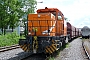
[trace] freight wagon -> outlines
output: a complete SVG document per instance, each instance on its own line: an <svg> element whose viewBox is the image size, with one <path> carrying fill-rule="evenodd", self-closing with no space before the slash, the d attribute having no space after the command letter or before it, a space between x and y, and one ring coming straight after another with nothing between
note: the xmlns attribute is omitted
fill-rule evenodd
<svg viewBox="0 0 90 60"><path fill-rule="evenodd" d="M81 37L81 29L79 29L78 32L78 36Z"/></svg>
<svg viewBox="0 0 90 60"><path fill-rule="evenodd" d="M77 28L75 28L75 37L78 37L79 29Z"/></svg>
<svg viewBox="0 0 90 60"><path fill-rule="evenodd" d="M67 34L71 35L70 36L70 39L68 40L71 40L77 37L78 37L79 31L77 30L79 29L75 27L68 22L67 23Z"/></svg>

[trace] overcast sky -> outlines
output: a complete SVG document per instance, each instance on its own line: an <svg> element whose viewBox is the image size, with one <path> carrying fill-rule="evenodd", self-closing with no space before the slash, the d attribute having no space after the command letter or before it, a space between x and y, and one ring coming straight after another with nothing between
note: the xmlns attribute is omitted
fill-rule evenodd
<svg viewBox="0 0 90 60"><path fill-rule="evenodd" d="M38 2L43 1L43 3L38 3L37 6L38 9L47 7L52 8L58 8L61 12L62 10L62 12L66 18L67 17L70 21L69 21L73 26L77 27L81 27L80 28L84 26L89 26L90 28L90 0L37 0Z"/></svg>

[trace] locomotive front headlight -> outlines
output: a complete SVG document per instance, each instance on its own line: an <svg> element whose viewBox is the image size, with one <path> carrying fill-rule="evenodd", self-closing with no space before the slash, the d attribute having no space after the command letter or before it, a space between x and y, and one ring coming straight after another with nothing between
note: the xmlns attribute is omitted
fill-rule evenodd
<svg viewBox="0 0 90 60"><path fill-rule="evenodd" d="M31 32L29 32L28 35L31 35Z"/></svg>
<svg viewBox="0 0 90 60"><path fill-rule="evenodd" d="M28 35L31 35L31 30L29 30L28 33Z"/></svg>

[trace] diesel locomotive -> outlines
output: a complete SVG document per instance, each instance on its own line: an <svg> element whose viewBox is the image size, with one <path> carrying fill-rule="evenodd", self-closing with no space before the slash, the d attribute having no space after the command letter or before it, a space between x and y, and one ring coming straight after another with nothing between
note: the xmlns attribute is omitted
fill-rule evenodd
<svg viewBox="0 0 90 60"><path fill-rule="evenodd" d="M27 19L27 29L28 33L25 39L19 39L19 44L22 49L26 52L29 52L33 54L36 53L46 53L51 54L58 50L59 48L60 50L60 47L64 45L74 38L79 36L81 32L82 31L77 30L79 29L73 26L68 22L66 21L64 16L63 14L59 9L55 8L49 8L45 7L45 9L38 9L36 14L28 14Z"/></svg>

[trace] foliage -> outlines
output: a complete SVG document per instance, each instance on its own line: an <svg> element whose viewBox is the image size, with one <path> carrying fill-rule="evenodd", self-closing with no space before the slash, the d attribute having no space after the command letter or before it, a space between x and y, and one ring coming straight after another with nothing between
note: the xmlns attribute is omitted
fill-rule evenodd
<svg viewBox="0 0 90 60"><path fill-rule="evenodd" d="M55 58L54 57L50 57L49 60L55 60Z"/></svg>
<svg viewBox="0 0 90 60"><path fill-rule="evenodd" d="M25 22L27 21L27 15L31 13L36 13L34 11L36 8L37 3L36 0L21 0L22 2L23 8L21 8L23 12L24 10L24 13L22 17L23 19L22 18L22 22L25 26Z"/></svg>
<svg viewBox="0 0 90 60"><path fill-rule="evenodd" d="M70 46L70 44L68 42L65 46L67 47L65 48L69 48Z"/></svg>
<svg viewBox="0 0 90 60"><path fill-rule="evenodd" d="M55 58L54 57L50 57L50 59L48 60L55 60Z"/></svg>
<svg viewBox="0 0 90 60"><path fill-rule="evenodd" d="M18 44L18 43L20 36L15 32L11 33L7 33L6 35L0 35L0 47L4 46L8 46L16 44Z"/></svg>
<svg viewBox="0 0 90 60"><path fill-rule="evenodd" d="M21 18L25 19L23 18L27 18L27 14L30 13L34 12L36 1L37 0L0 0L0 28L2 28L2 32L3 34L3 29L5 34L5 29L8 27L6 26L10 26L12 29L13 32L13 29L19 25L19 19ZM22 18L22 16L23 16L23 17Z"/></svg>
<svg viewBox="0 0 90 60"><path fill-rule="evenodd" d="M17 21L19 17L18 11L22 11L20 10L19 5L20 5L20 2L18 2L18 0L11 0L11 1L10 0L2 0L0 1L0 8L2 9L0 10L0 28L2 28L2 31L4 29L4 32L8 25L13 26L13 27L17 26ZM4 33L5 33L5 32Z"/></svg>

